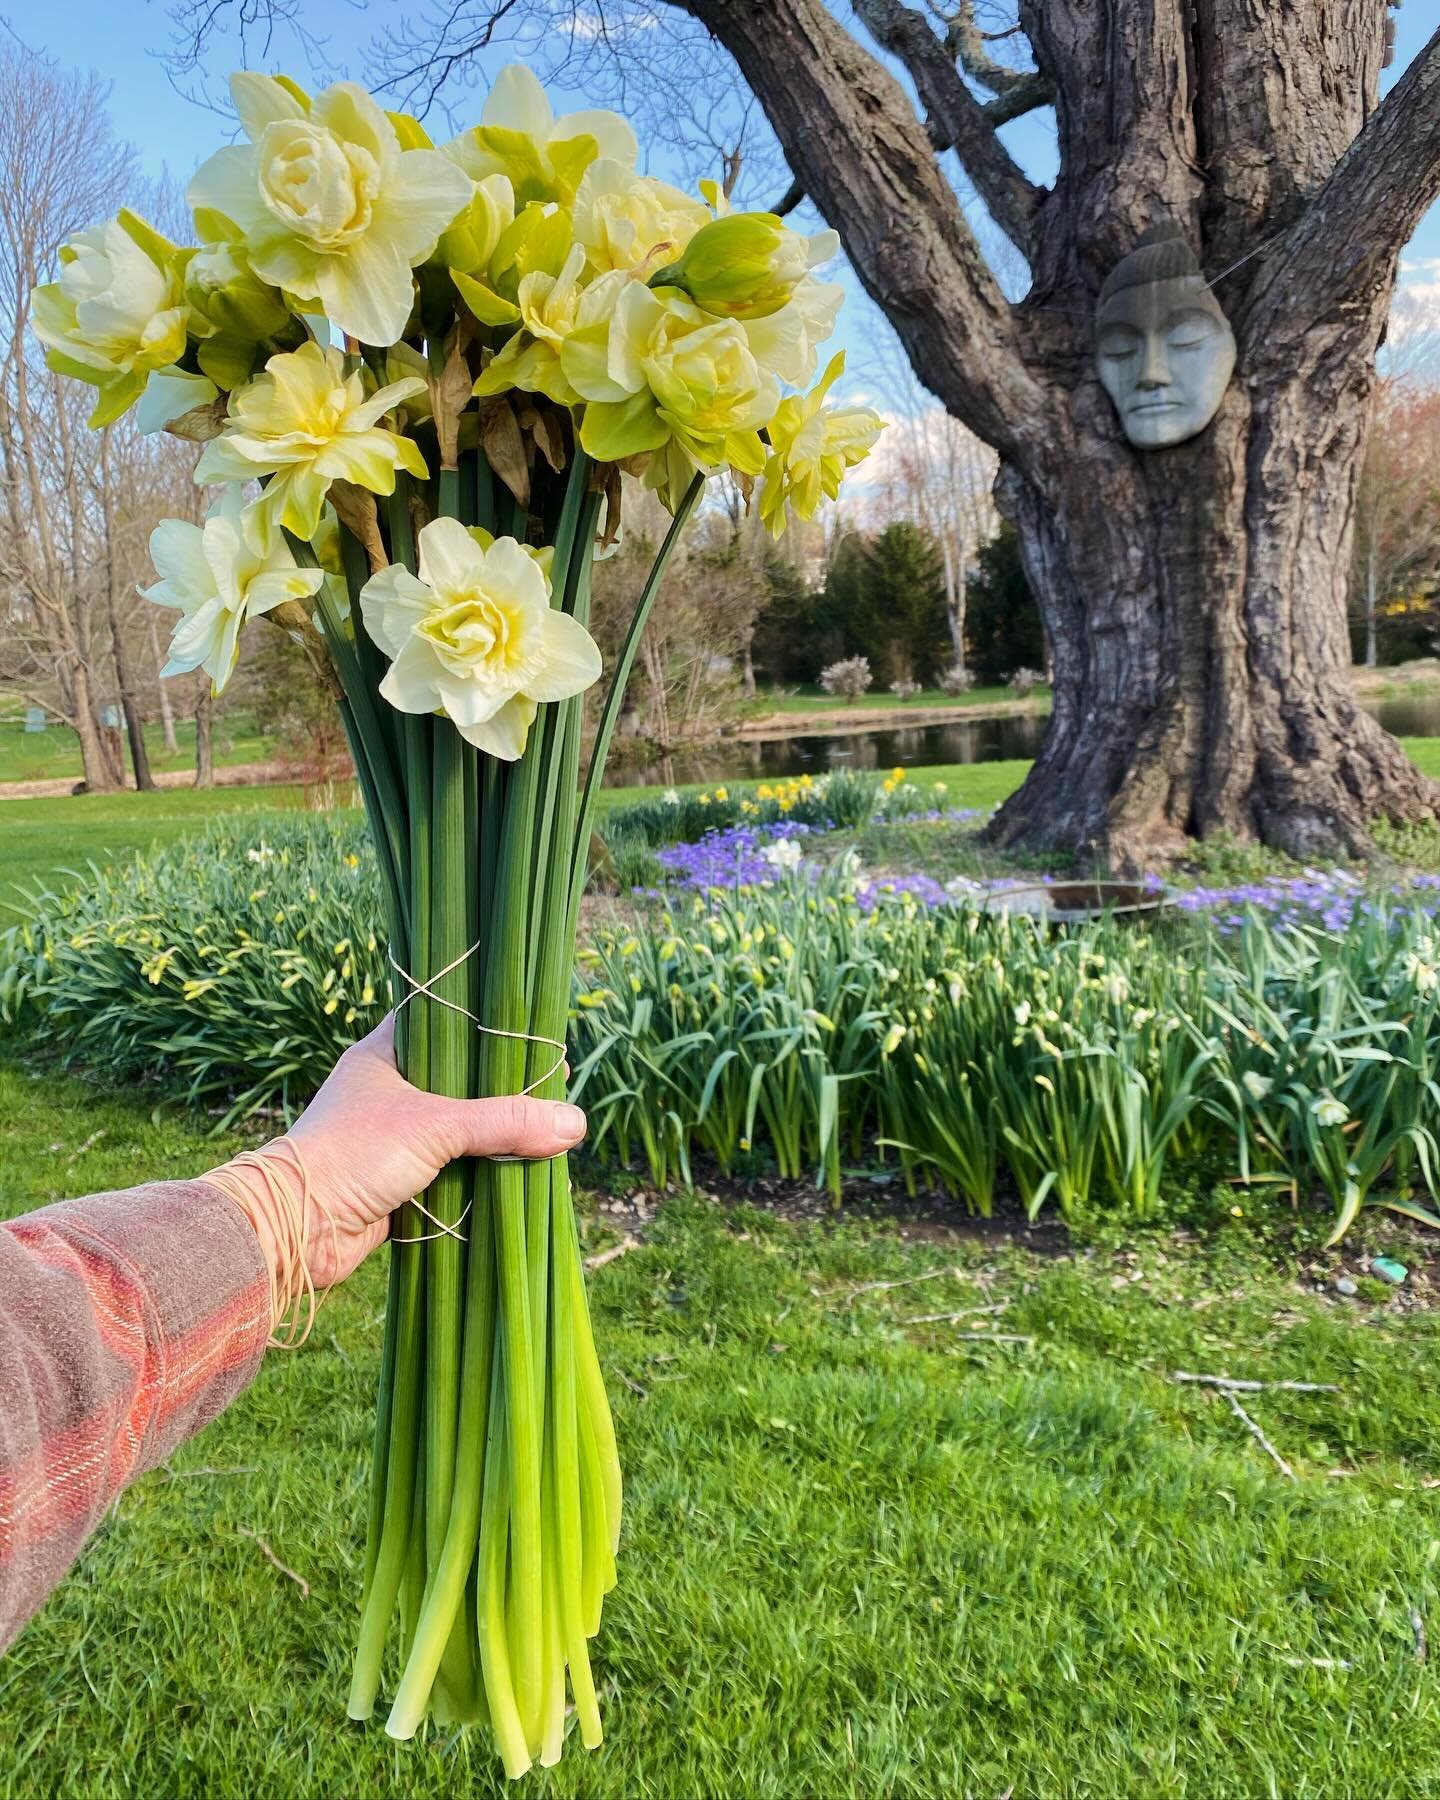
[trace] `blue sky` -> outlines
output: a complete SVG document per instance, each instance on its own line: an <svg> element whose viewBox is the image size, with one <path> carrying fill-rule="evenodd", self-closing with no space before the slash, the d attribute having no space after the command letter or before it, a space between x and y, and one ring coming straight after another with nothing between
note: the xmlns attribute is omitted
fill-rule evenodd
<svg viewBox="0 0 1440 1800"><path fill-rule="evenodd" d="M97 70L112 86L110 107L118 135L135 146L146 174L155 178L166 172L183 182L207 153L231 136L230 124L214 111L176 93L157 54L170 40L167 0L45 0L27 11L17 29L25 42L64 63ZM313 36L325 42L324 56L357 72L367 43L388 8L359 6L350 0L302 0L302 15ZM1402 281L1440 301L1440 205L1429 211L1404 257ZM1045 182L1053 173L1053 143L1042 117L1030 117L1004 128L1005 140L1033 178ZM861 375L877 334L888 330L852 281L848 283L855 295L838 338L848 351L852 378ZM1431 5L1414 0L1397 13L1397 55L1384 80L1388 87L1424 43L1434 25ZM277 44L270 66L288 66L305 79L304 59L288 43ZM216 47L214 91L220 89L219 75L235 61L233 46ZM556 93L557 110L586 102L584 97ZM496 67L514 56L509 50L495 59Z"/></svg>

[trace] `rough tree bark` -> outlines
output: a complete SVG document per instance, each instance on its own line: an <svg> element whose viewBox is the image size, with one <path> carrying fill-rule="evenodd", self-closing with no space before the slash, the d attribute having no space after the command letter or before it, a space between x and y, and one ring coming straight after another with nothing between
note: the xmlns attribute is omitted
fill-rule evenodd
<svg viewBox="0 0 1440 1800"><path fill-rule="evenodd" d="M213 697L208 680L202 679L198 688L194 715L196 730L195 740L196 768L194 785L196 789L209 789L215 786L213 751Z"/></svg>
<svg viewBox="0 0 1440 1800"><path fill-rule="evenodd" d="M116 680L129 746L137 791L155 791L155 786L143 733L143 723L134 693L120 610L113 490L109 452L110 434L108 429L100 433L100 471L104 549L106 561L106 606Z"/></svg>
<svg viewBox="0 0 1440 1800"><path fill-rule="evenodd" d="M1036 189L1011 160L960 68L1019 111L978 59L968 5L926 10L894 0L854 0L861 21L907 68L927 117L821 0L669 0L701 21L730 52L764 106L798 181L840 235L860 279L897 329L920 379L1001 456L996 502L1016 526L1051 644L1055 700L1050 729L1030 776L992 826L999 843L1068 848L1131 870L1212 833L1262 840L1304 856L1365 847L1372 819L1434 816L1440 795L1352 698L1345 606L1356 494L1381 343L1402 247L1440 185L1440 31L1377 107L1386 22L1385 0L1021 0L1019 14L1039 71L1031 91L1055 100L1061 171L1052 190ZM1167 451L1133 451L1092 371L1094 300L1104 276L1151 223L1179 219L1234 326L1240 356L1219 416L1200 437ZM936 157L950 145L991 213L1029 262L1033 286L1019 306L1004 300ZM953 13L946 39L931 22Z"/></svg>

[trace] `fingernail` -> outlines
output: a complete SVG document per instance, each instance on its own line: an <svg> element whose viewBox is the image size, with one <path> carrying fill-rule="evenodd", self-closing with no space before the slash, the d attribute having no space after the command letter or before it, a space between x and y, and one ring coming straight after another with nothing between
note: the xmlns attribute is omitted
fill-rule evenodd
<svg viewBox="0 0 1440 1800"><path fill-rule="evenodd" d="M557 1127L561 1134L578 1138L583 1135L586 1127L586 1115L582 1109L569 1103L556 1103Z"/></svg>

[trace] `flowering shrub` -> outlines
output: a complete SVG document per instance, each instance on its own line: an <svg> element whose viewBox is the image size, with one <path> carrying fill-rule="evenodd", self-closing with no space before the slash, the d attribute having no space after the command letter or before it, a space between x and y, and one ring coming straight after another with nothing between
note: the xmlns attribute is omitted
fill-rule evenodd
<svg viewBox="0 0 1440 1800"><path fill-rule="evenodd" d="M908 678L903 678L890 683L890 692L897 698L904 701L914 698L923 691L920 683Z"/></svg>
<svg viewBox="0 0 1440 1800"><path fill-rule="evenodd" d="M957 697L970 691L976 684L975 672L954 664L940 677L939 686L948 696Z"/></svg>
<svg viewBox="0 0 1440 1800"><path fill-rule="evenodd" d="M1012 672L1009 683L1012 690L1022 697L1027 696L1044 683L1044 675L1036 670L1021 666Z"/></svg>
<svg viewBox="0 0 1440 1800"><path fill-rule="evenodd" d="M861 697L872 686L872 675L868 659L864 655L836 661L824 669L820 677L820 685L825 692L833 696L853 701Z"/></svg>

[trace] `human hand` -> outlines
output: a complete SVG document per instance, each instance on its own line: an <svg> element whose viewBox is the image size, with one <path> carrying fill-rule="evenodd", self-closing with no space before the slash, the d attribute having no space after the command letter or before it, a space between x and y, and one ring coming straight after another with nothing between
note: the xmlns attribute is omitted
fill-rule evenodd
<svg viewBox="0 0 1440 1800"><path fill-rule="evenodd" d="M280 1142L297 1148L309 1177L310 1214L306 1222L307 1262L317 1288L342 1282L387 1235L389 1214L426 1189L442 1168L461 1156L516 1156L540 1160L561 1154L582 1141L587 1123L582 1109L567 1103L520 1096L459 1100L427 1094L405 1081L395 1065L393 1013L373 1032L345 1052L305 1112ZM242 1159L219 1172L258 1203L247 1209L277 1281L277 1293L288 1293L294 1272L289 1253L269 1220L273 1209L259 1203L260 1174Z"/></svg>

